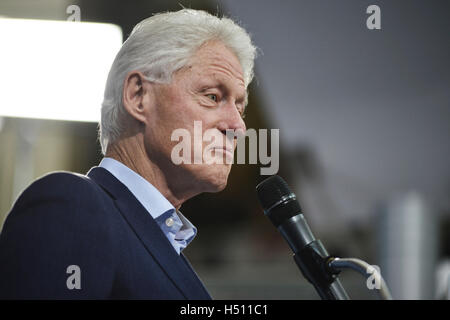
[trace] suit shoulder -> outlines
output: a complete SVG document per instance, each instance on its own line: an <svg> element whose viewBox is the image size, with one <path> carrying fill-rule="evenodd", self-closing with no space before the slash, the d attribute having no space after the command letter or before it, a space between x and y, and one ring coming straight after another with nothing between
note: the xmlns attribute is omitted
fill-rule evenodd
<svg viewBox="0 0 450 320"><path fill-rule="evenodd" d="M56 171L44 175L35 180L29 187L43 187L41 186L50 187L54 186L56 187L69 186L89 188L92 183L88 177L84 175L72 172L66 171Z"/></svg>
<svg viewBox="0 0 450 320"><path fill-rule="evenodd" d="M13 205L5 220L3 227L3 231L9 229L14 224L26 226L46 226L52 225L58 228L65 228L68 230L82 230L85 226L93 224L97 226L93 232L100 232L97 227L100 225L107 229L107 225L114 222L115 215L109 214L113 208L101 188L93 181L89 177L74 173L68 172L53 172L41 177L36 180L22 192Z"/></svg>
<svg viewBox="0 0 450 320"><path fill-rule="evenodd" d="M15 207L28 204L32 202L44 200L45 201L76 201L78 205L84 205L94 204L99 201L100 189L90 178L81 174L63 171L49 173L39 178L29 185L20 195L13 206Z"/></svg>
<svg viewBox="0 0 450 320"><path fill-rule="evenodd" d="M86 176L81 174L65 171L58 171L49 173L39 178L32 183L25 191L30 190L41 190L46 191L50 190L58 192L65 192L72 191L85 192L89 193L96 189L96 186L92 180Z"/></svg>

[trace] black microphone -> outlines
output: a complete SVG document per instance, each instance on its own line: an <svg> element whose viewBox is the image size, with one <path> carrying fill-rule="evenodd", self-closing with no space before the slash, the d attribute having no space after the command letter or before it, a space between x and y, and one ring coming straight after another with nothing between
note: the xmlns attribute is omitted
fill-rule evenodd
<svg viewBox="0 0 450 320"><path fill-rule="evenodd" d="M259 201L264 210L265 214L279 231L288 243L294 253L294 259L304 276L315 288L321 298L328 300L345 300L349 299L337 276L339 272L329 267L328 262L332 259L324 247L320 240L316 239L312 233L306 221L299 203L287 184L281 177L274 175L257 185L256 189Z"/></svg>

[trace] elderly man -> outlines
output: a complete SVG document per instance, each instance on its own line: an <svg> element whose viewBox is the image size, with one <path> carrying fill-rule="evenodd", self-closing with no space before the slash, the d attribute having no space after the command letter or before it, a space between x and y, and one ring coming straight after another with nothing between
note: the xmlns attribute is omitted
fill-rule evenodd
<svg viewBox="0 0 450 320"><path fill-rule="evenodd" d="M210 296L181 251L194 239L197 229L178 211L184 201L203 192L218 192L226 186L236 142L230 141L227 131L246 131L242 117L247 101L247 86L252 81L255 50L248 34L231 20L210 15L205 12L185 9L180 11L158 14L139 23L121 48L110 70L101 114L100 140L104 157L98 167L92 168L86 176L65 172L51 173L37 180L20 195L5 222L0 238L0 298L167 299L210 299ZM178 142L171 139L173 131L181 128L192 134L192 146L200 144L204 155L223 161L194 161L195 152L190 153L192 158L179 164L174 163L172 150ZM206 143L201 135L194 134L194 124L200 120L202 130L216 133L216 143Z"/></svg>

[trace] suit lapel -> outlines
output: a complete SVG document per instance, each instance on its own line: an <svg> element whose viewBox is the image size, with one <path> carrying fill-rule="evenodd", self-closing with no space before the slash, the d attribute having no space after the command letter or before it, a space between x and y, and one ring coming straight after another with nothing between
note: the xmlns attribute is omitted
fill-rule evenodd
<svg viewBox="0 0 450 320"><path fill-rule="evenodd" d="M87 175L106 190L113 198L117 207L125 219L129 224L150 254L151 254L174 284L187 299L204 299L210 297L195 273L188 265L184 259L176 253L172 246L158 225L146 210L125 185L124 185L107 170L101 167L94 167L89 171Z"/></svg>

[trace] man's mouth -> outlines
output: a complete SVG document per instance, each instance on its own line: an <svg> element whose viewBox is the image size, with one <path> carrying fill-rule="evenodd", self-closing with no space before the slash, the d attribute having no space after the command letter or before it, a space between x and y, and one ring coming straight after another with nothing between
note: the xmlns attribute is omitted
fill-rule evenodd
<svg viewBox="0 0 450 320"><path fill-rule="evenodd" d="M226 155L227 159L233 159L234 155L234 150L232 148L220 147L215 147L217 148L213 148L215 152L221 152L221 153Z"/></svg>

